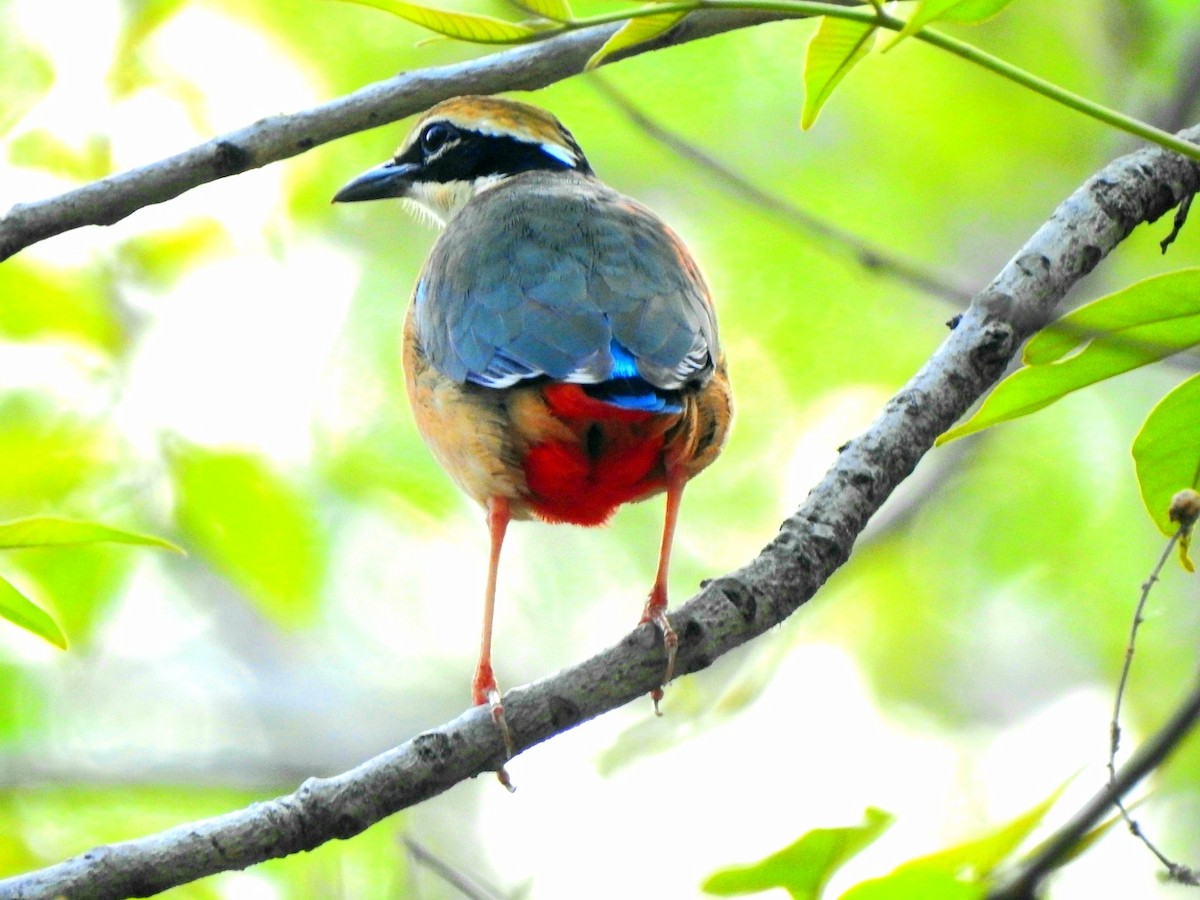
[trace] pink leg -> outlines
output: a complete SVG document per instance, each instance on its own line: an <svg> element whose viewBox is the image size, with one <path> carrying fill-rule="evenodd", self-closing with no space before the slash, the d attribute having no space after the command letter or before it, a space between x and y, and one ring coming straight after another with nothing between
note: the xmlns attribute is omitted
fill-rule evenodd
<svg viewBox="0 0 1200 900"><path fill-rule="evenodd" d="M662 634L667 658L667 663L662 683L666 685L673 677L678 642L678 638L667 617L669 566L674 534L686 478L681 471L670 470L668 474L665 519L656 578L644 610L641 623L653 622ZM661 686L650 692L656 715L662 715L658 705L663 696L663 690Z"/></svg>
<svg viewBox="0 0 1200 900"><path fill-rule="evenodd" d="M502 544L510 517L509 500L503 497L492 497L488 504L488 523L491 542L488 577L486 586L480 655L472 686L473 700L476 705L489 704L493 719L500 731L508 756L513 754L513 744L506 720L500 692L491 666L491 645L498 567ZM501 768L497 773L502 783L511 789L506 772Z"/></svg>

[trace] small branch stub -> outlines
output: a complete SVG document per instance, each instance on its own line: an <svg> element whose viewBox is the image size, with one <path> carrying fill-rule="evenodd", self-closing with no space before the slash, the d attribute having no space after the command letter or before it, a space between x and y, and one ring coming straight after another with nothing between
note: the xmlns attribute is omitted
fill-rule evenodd
<svg viewBox="0 0 1200 900"><path fill-rule="evenodd" d="M1180 491L1173 496L1169 508L1169 519L1179 525L1179 554L1181 564L1186 571L1193 572L1194 567L1189 557L1190 540L1193 527L1200 516L1200 493L1193 489L1189 488Z"/></svg>
<svg viewBox="0 0 1200 900"><path fill-rule="evenodd" d="M1189 531L1200 516L1200 493L1193 489L1189 488L1180 491L1173 496L1169 509L1169 519Z"/></svg>

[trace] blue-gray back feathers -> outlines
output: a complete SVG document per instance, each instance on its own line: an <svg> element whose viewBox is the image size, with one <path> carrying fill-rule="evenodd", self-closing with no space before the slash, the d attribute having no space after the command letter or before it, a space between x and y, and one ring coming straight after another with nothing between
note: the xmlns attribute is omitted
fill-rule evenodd
<svg viewBox="0 0 1200 900"><path fill-rule="evenodd" d="M588 384L631 378L638 377L661 391L675 391L707 382L719 355L714 315L704 282L682 243L649 211L590 177L574 174L529 173L511 178L477 196L451 221L431 252L415 293L417 334L429 362L451 379L499 388L537 377Z"/></svg>

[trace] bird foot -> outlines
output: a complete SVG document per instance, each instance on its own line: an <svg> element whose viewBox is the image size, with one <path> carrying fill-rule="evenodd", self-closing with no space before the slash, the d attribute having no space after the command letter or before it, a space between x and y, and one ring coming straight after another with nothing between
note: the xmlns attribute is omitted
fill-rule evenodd
<svg viewBox="0 0 1200 900"><path fill-rule="evenodd" d="M514 754L514 744L511 733L506 720L505 712L499 688L494 686L486 692L484 701L489 705L492 719L499 730L505 747L506 758L511 759Z"/></svg>
<svg viewBox="0 0 1200 900"><path fill-rule="evenodd" d="M490 668L480 665L473 687L473 699L476 705L488 705L491 717L501 736L504 746L507 759L511 759L516 751L511 733L507 723L501 693ZM510 792L514 792L515 788L504 766L502 765L495 771L499 782Z"/></svg>
<svg viewBox="0 0 1200 900"><path fill-rule="evenodd" d="M664 695L663 686L673 679L678 645L678 636L667 618L665 603L660 605L650 602L647 606L640 623L653 623L662 635L667 661L662 683L650 693L656 716L661 716L662 712L659 705Z"/></svg>

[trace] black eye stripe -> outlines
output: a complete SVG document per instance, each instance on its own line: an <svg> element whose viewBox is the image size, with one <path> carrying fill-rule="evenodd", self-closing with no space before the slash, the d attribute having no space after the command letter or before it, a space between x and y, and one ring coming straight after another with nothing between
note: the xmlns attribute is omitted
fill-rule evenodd
<svg viewBox="0 0 1200 900"><path fill-rule="evenodd" d="M573 140L564 142L569 154L575 156L572 164L559 149L549 150L541 144L519 139L509 135L500 135L460 129L444 121L427 124L413 144L401 157L402 161L419 163L422 169L414 175L415 180L439 182L470 181L484 177L513 175L533 170L555 171L574 170L591 175L591 168Z"/></svg>

